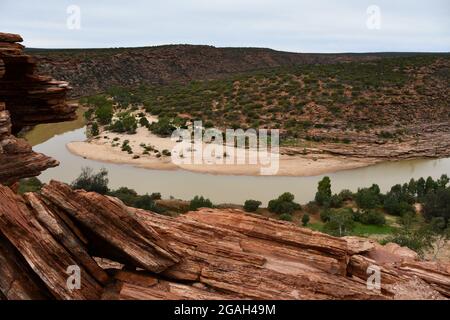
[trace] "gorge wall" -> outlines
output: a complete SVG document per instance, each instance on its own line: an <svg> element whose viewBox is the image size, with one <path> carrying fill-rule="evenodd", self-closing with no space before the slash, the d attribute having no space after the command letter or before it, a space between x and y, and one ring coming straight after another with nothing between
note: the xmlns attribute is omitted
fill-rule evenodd
<svg viewBox="0 0 450 320"><path fill-rule="evenodd" d="M104 91L112 86L135 87L141 84L164 84L172 82L185 82L193 80L200 80L219 79L234 74L262 69L293 66L301 64L321 64L354 61L363 61L377 59L381 55L373 54L309 54L282 52L263 48L218 48L210 46L190 45L168 45L152 47L130 48L54 50L33 49L29 51L39 59L39 69L46 74L70 82L74 88L72 94L77 97L90 95Z"/></svg>
<svg viewBox="0 0 450 320"><path fill-rule="evenodd" d="M50 77L38 76L35 71L36 67L35 59L23 52L24 47L18 43L23 41L19 35L0 33L0 183L8 185L21 178L39 175L42 170L58 165L57 161L44 155L33 152L31 148L27 142L12 135L18 132L25 126L31 126L41 123L59 122L75 118L76 105L69 105L66 101L66 96L69 89L68 83L54 80Z"/></svg>

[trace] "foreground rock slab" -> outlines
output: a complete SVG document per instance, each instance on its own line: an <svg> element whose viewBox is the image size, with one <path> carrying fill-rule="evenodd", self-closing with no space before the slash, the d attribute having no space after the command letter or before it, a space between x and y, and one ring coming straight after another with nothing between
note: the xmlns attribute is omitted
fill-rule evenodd
<svg viewBox="0 0 450 320"><path fill-rule="evenodd" d="M0 278L17 279L13 289L0 281L0 295L9 299L201 299L444 299L449 296L450 265L405 259L392 261L372 259L374 250L383 250L376 246L365 244L362 239L340 239L275 220L233 209L203 209L174 218L126 206L117 199L95 193L72 189L63 183L53 181L44 186L40 194L30 193L20 196L15 194L7 187L0 187L0 260L7 261L7 265L0 268ZM70 291L66 288L67 268L76 264L82 271L81 290ZM381 290L371 290L367 288L368 267L379 267L381 274ZM400 250L392 250L389 245L386 249L394 255Z"/></svg>

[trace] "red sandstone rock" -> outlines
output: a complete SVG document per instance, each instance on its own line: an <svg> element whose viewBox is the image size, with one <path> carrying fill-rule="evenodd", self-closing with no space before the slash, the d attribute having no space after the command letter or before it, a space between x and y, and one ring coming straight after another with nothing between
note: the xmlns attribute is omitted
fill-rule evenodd
<svg viewBox="0 0 450 320"><path fill-rule="evenodd" d="M0 183L8 185L13 183L22 178L39 175L42 170L59 165L57 161L41 154L34 153L26 142L13 136L12 133L16 133L26 126L32 126L40 123L57 122L74 119L76 106L68 105L66 101L67 92L69 88L67 83L53 80L49 77L36 76L34 72L35 68L34 59L23 53L23 46L16 43L23 40L19 35L0 33Z"/></svg>

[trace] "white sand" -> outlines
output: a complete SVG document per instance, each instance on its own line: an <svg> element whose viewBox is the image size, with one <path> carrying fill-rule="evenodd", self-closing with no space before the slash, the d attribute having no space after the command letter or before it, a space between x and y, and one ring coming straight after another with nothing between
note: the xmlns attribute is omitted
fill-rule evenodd
<svg viewBox="0 0 450 320"><path fill-rule="evenodd" d="M183 169L195 172L225 175L246 175L253 176L261 174L261 165L243 164L244 165L208 164L203 164L177 165L172 162L172 158L169 156L156 157L156 153L150 151L149 155L142 154L144 150L140 145L143 143L148 146L152 146L161 153L164 149L171 151L177 143L169 138L161 138L151 133L147 128L139 127L134 135L125 134L121 134L105 131L100 134L98 139L94 139L84 142L72 142L67 145L68 150L74 154L93 160L123 164L129 164L150 169L168 170ZM281 155L279 161L279 169L276 175L281 176L312 176L344 170L368 166L375 163L375 160L356 159L332 156L328 155L313 156L309 155L304 156L300 155L293 156ZM122 142L129 139L129 144L133 151L133 155L121 150ZM150 116L146 118L151 122L157 121L157 118ZM111 146L112 143L118 143L116 147ZM132 159L136 155L140 155L138 159ZM113 142L113 138L118 138L118 141Z"/></svg>

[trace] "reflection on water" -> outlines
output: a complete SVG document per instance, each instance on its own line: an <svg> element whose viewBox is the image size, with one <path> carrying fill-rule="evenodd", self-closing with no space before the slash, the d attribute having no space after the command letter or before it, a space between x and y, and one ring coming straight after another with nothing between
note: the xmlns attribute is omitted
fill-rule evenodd
<svg viewBox="0 0 450 320"><path fill-rule="evenodd" d="M73 141L85 141L85 129L82 128L56 136L33 148L37 151L53 157L61 162L59 167L47 170L39 178L45 182L54 179L65 182L71 182L78 176L83 166L89 166L95 169L105 168L109 171L110 187L115 188L126 186L134 189L139 193L161 192L164 197L174 196L176 198L188 200L197 195L206 196L216 203L232 203L241 204L248 199L262 200L265 204L271 199L286 191L292 192L300 203L305 203L313 199L319 180L324 176L308 177L269 177L223 176L195 173L180 170L176 171L165 171L144 169L131 166L106 163L85 159L72 154L66 149L66 144ZM377 182L384 192L394 184L407 182L412 178L416 178L431 176L436 179L445 173L450 175L450 158L437 160L416 160L386 163L376 165L369 167L328 174L332 181L334 192L346 189L356 191L358 187L365 187Z"/></svg>

